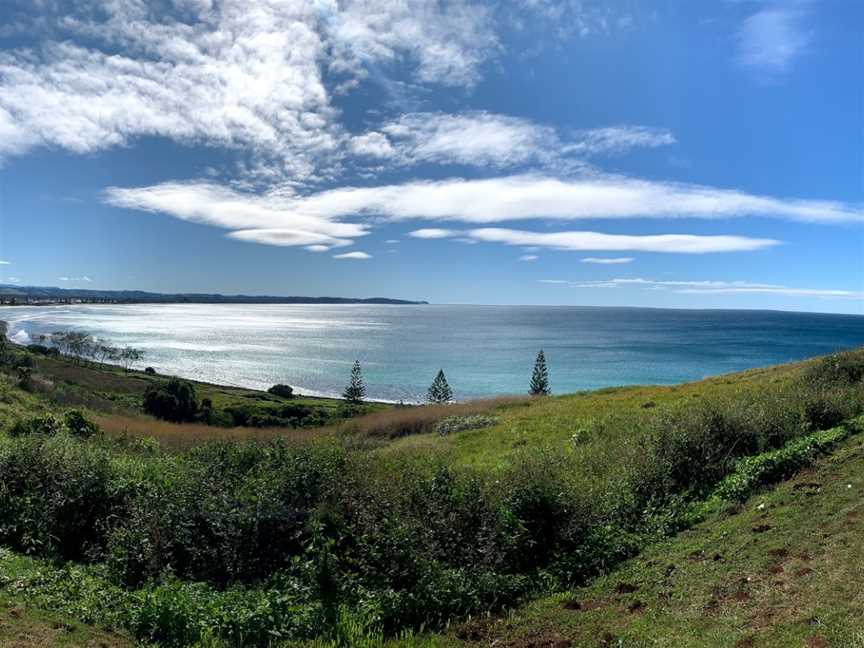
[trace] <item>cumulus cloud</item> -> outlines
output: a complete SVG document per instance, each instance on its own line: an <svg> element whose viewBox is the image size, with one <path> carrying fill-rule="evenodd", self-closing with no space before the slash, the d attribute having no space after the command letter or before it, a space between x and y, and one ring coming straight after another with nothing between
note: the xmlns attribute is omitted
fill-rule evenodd
<svg viewBox="0 0 864 648"><path fill-rule="evenodd" d="M363 260L370 259L373 257L371 255L365 252L359 251L350 252L334 255L333 258L336 259L348 259Z"/></svg>
<svg viewBox="0 0 864 648"><path fill-rule="evenodd" d="M84 0L80 3L44 6L40 21L51 23L45 33L55 35L31 49L9 49L0 54L0 155L20 154L36 146L54 146L85 153L120 145L140 136L163 136L179 142L192 142L241 149L255 154L260 171L301 180L340 152L346 137L331 102L332 89L327 84L363 79L369 66L393 64L406 67L421 82L471 86L479 77L479 66L496 52L497 43L489 13L482 5L419 0L408 3L372 3L361 0L309 2L302 0L250 2L235 0L175 4L181 12L155 11L141 0L108 3ZM368 138L351 143L360 150L373 151L375 142Z"/></svg>
<svg viewBox="0 0 864 648"><path fill-rule="evenodd" d="M799 288L782 285L744 281L728 281L704 280L700 281L686 280L659 280L640 278L617 278L603 281L576 281L555 279L539 280L540 283L560 285L576 288L616 288L632 286L653 290L668 290L681 294L771 294L787 296L856 299L864 299L864 292L841 289Z"/></svg>
<svg viewBox="0 0 864 648"><path fill-rule="evenodd" d="M791 2L786 4L773 3L750 16L744 21L738 33L738 44L737 61L742 65L757 71L776 75L787 72L796 59L805 52L811 40L811 34L807 26L807 16L806 3L798 2Z"/></svg>
<svg viewBox="0 0 864 648"><path fill-rule="evenodd" d="M581 263L607 265L614 265L631 263L634 259L631 257L586 257L581 259Z"/></svg>

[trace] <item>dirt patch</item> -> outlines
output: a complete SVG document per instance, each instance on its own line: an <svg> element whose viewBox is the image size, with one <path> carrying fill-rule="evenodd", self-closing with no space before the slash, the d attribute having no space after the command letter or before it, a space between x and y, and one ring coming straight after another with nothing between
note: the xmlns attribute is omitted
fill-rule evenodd
<svg viewBox="0 0 864 648"><path fill-rule="evenodd" d="M735 645L735 648L751 648L755 645L753 637L745 637L738 640Z"/></svg>
<svg viewBox="0 0 864 648"><path fill-rule="evenodd" d="M735 592L732 597L735 601L740 602L746 602L749 598L749 592L742 590L738 590L740 591Z"/></svg>
<svg viewBox="0 0 864 648"><path fill-rule="evenodd" d="M628 612L632 614L642 615L645 611L645 606L642 601L637 600L633 602L628 606Z"/></svg>
<svg viewBox="0 0 864 648"><path fill-rule="evenodd" d="M782 548L774 549L768 551L768 555L774 558L781 559L788 557L789 553L788 549Z"/></svg>
<svg viewBox="0 0 864 648"><path fill-rule="evenodd" d="M800 482L793 485L793 490L797 491L806 490L820 490L823 484L816 482Z"/></svg>
<svg viewBox="0 0 864 648"><path fill-rule="evenodd" d="M475 620L461 625L455 631L456 637L462 640L477 642L482 641L491 637L492 631L493 620L488 618Z"/></svg>
<svg viewBox="0 0 864 648"><path fill-rule="evenodd" d="M807 648L828 648L829 642L823 637L817 635L807 638L805 641Z"/></svg>
<svg viewBox="0 0 864 648"><path fill-rule="evenodd" d="M785 571L782 565L777 564L773 564L768 567L768 572L772 574L779 574L784 572Z"/></svg>
<svg viewBox="0 0 864 648"><path fill-rule="evenodd" d="M639 589L637 586L631 583L624 582L618 584L615 591L619 594L627 594L635 592Z"/></svg>
<svg viewBox="0 0 864 648"><path fill-rule="evenodd" d="M846 518L849 520L854 520L859 518L861 514L857 511L851 511L846 514Z"/></svg>
<svg viewBox="0 0 864 648"><path fill-rule="evenodd" d="M800 578L808 575L814 571L810 568L808 567L804 567L800 569L799 569L795 572L795 576Z"/></svg>
<svg viewBox="0 0 864 648"><path fill-rule="evenodd" d="M606 602L601 600L596 600L588 599L590 600L581 601L573 600L565 601L562 605L563 608L573 611L577 611L586 612L602 608L606 605Z"/></svg>
<svg viewBox="0 0 864 648"><path fill-rule="evenodd" d="M752 532L761 534L771 530L771 526L766 524L762 524L754 527L752 528Z"/></svg>

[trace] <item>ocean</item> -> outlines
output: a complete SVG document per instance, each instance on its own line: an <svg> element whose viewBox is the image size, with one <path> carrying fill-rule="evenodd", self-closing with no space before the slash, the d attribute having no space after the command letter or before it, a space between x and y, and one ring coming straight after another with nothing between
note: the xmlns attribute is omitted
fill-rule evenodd
<svg viewBox="0 0 864 648"><path fill-rule="evenodd" d="M208 382L258 388L284 382L309 395L340 395L355 359L360 360L370 399L420 401L439 368L444 370L457 399L526 392L537 351L545 350L553 394L629 384L673 384L748 368L802 359L864 344L863 316L762 311L682 310L627 308L429 305L407 306L357 305L92 305L3 307L0 318L10 323L9 336L22 343L57 330L82 330L122 346L131 345L145 350L145 358L138 368L153 366L157 371Z"/></svg>

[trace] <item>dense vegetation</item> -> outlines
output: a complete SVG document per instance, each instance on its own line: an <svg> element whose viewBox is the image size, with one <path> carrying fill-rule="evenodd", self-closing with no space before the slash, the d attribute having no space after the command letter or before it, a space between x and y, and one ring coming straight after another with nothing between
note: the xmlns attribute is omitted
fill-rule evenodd
<svg viewBox="0 0 864 648"><path fill-rule="evenodd" d="M732 379L737 388L705 388L695 397L646 402L597 418L560 421L576 431L543 444L519 446L494 468L477 469L445 452L427 451L431 444L467 439L493 441L506 427L578 397L521 401L486 412L464 412L449 404L428 410L454 413L411 429L407 422L414 411L421 420L427 408L399 410L400 430L431 431L421 452L407 446L362 443L362 424L303 443L206 443L183 452L166 452L152 441L94 434L86 415L28 416L7 423L7 435L0 437L0 544L26 554L90 566L31 583L31 591L53 592L77 614L123 627L139 638L174 646L217 639L247 645L327 635L338 638L347 626L361 626L392 634L406 628L437 627L452 619L516 604L532 594L581 584L661 537L692 524L711 497L743 480L742 491L794 468L796 459L848 432L836 427L864 412L864 351L840 354L754 380ZM31 399L15 387L11 374L0 382L3 402ZM751 464L742 458L779 450ZM813 432L834 429L824 440ZM383 437L405 439L399 430Z"/></svg>

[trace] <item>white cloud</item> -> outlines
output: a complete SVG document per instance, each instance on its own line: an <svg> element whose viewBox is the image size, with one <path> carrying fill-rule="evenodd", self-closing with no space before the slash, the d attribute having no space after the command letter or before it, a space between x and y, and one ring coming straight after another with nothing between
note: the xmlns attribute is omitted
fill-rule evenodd
<svg viewBox="0 0 864 648"><path fill-rule="evenodd" d="M452 237L461 233L457 230L455 230L436 228L425 228L409 232L408 235L414 238L425 239L439 239Z"/></svg>
<svg viewBox="0 0 864 648"><path fill-rule="evenodd" d="M305 249L312 252L325 252L330 250L330 246L318 244L309 245L305 246Z"/></svg>
<svg viewBox="0 0 864 648"><path fill-rule="evenodd" d="M370 259L373 257L371 255L365 252L359 251L350 252L334 255L333 258L336 259L352 259L361 260Z"/></svg>
<svg viewBox="0 0 864 648"><path fill-rule="evenodd" d="M852 299L864 299L864 292L841 289L801 288L775 284L760 283L745 281L725 281L659 280L640 278L618 278L609 280L597 281L539 280L540 283L560 285L576 288L615 288L633 286L651 290L668 290L681 294L770 294L786 296Z"/></svg>
<svg viewBox="0 0 864 648"><path fill-rule="evenodd" d="M565 152L585 155L620 154L635 148L653 148L677 143L674 137L668 130L639 126L622 125L581 131L577 132L572 143L565 146Z"/></svg>
<svg viewBox="0 0 864 648"><path fill-rule="evenodd" d="M539 255L529 254L527 255L523 255L518 258L519 261L526 262L531 262L536 260L539 259Z"/></svg>
<svg viewBox="0 0 864 648"><path fill-rule="evenodd" d="M578 131L564 138L553 128L527 119L482 111L470 111L455 114L424 112L408 113L384 124L377 130L352 138L350 146L352 151L363 156L379 159L386 158L395 164L408 165L424 163L470 165L484 167L503 168L530 163L536 165L565 167L583 164L580 159L598 155L620 154L635 148L668 145L676 142L670 131L642 126L619 126Z"/></svg>
<svg viewBox="0 0 864 648"><path fill-rule="evenodd" d="M614 265L631 263L634 259L631 257L586 257L581 259L581 263L608 265Z"/></svg>
<svg viewBox="0 0 864 648"><path fill-rule="evenodd" d="M793 63L807 48L812 37L807 27L807 12L802 2L792 2L787 5L777 4L766 7L746 19L739 30L737 60L742 65L758 71L773 74L781 74L787 72Z"/></svg>
<svg viewBox="0 0 864 648"><path fill-rule="evenodd" d="M498 51L490 13L483 5L417 0L407 3L381 3L358 0L308 2L304 0L233 1L186 3L177 14L155 10L139 0L101 2L85 1L41 7L39 20L47 25L42 34L56 34L32 49L9 49L0 54L0 155L20 154L36 146L57 146L80 154L122 145L139 136L163 136L182 143L192 142L240 149L253 153L252 168L277 178L305 179L339 153L346 136L331 102L330 82L344 88L366 76L368 66L398 64L422 82L469 86L478 80L482 63ZM371 140L354 142L370 152Z"/></svg>
<svg viewBox="0 0 864 648"><path fill-rule="evenodd" d="M478 180L453 179L366 187L344 187L306 194L286 190L255 194L237 191L206 182L164 184L137 188L108 188L105 193L105 202L120 207L168 214L187 221L230 229L232 239L283 246L346 246L369 233L373 221L456 221L479 225L530 219L559 220L643 218L723 218L753 215L823 223L864 222L864 212L857 206L836 201L784 199L696 185L666 183L597 174L564 180L548 176L520 175ZM539 233L490 228L464 231L445 228L421 228L410 233L413 238L449 238L463 234L464 241L491 240L499 236L507 244L581 250L668 250L678 247L694 253L704 244L707 251L760 249L778 242L772 240L725 236L708 237L679 234L651 238L604 235L594 232Z"/></svg>
<svg viewBox="0 0 864 648"><path fill-rule="evenodd" d="M532 246L571 251L601 250L616 251L639 251L669 253L696 254L758 250L778 244L776 240L723 235L719 236L707 236L680 234L642 235L630 235L608 234L588 231L536 232L498 228L480 228L462 233L475 240L486 242L493 242L517 246Z"/></svg>
<svg viewBox="0 0 864 648"><path fill-rule="evenodd" d="M432 182L415 181L402 184L365 187L343 187L295 197L292 204L298 213L334 218L360 214L379 216L392 221L415 219L460 221L479 224L529 219L672 218L684 217L721 218L744 216L763 216L809 222L864 222L864 210L859 206L841 202L776 198L699 185L651 181L619 176L592 174L570 179L538 175L513 175L488 179L470 180L455 178Z"/></svg>
<svg viewBox="0 0 864 648"><path fill-rule="evenodd" d="M353 238L368 235L368 228L364 225L337 221L334 217L300 212L296 209L296 201L293 197L274 193L261 195L241 193L212 184L198 183L166 183L142 188L109 188L105 193L105 201L115 206L146 211L165 213L183 220L231 229L229 236L238 240L281 246L322 246L328 249L353 244Z"/></svg>
<svg viewBox="0 0 864 648"><path fill-rule="evenodd" d="M400 241L397 239L388 239L384 241L387 244L398 244Z"/></svg>
<svg viewBox="0 0 864 648"><path fill-rule="evenodd" d="M57 278L61 281L68 282L91 282L92 280L88 276L84 275L85 276L77 276L79 277L71 276L73 277L68 276L64 276Z"/></svg>
<svg viewBox="0 0 864 648"><path fill-rule="evenodd" d="M0 265L9 265L10 263L9 261L1 260L0 261Z"/></svg>
<svg viewBox="0 0 864 648"><path fill-rule="evenodd" d="M363 135L352 137L349 143L350 150L356 155L382 159L391 158L396 156L396 152L385 135L379 132L372 132Z"/></svg>

